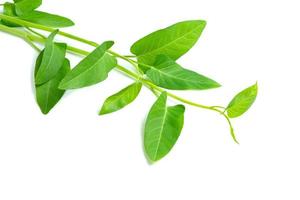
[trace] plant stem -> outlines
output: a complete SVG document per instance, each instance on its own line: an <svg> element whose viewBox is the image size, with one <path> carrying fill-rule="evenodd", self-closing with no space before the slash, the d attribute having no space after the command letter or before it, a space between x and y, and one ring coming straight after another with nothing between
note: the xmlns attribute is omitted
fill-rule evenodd
<svg viewBox="0 0 300 200"><path fill-rule="evenodd" d="M32 40L28 38L24 38L25 41L32 47L34 47L32 48L39 52L41 52L41 49L35 45L33 41Z"/></svg>
<svg viewBox="0 0 300 200"><path fill-rule="evenodd" d="M28 27L23 27L26 29L32 33L33 33L38 36L39 36L44 39L45 39L47 38L43 35Z"/></svg>
<svg viewBox="0 0 300 200"><path fill-rule="evenodd" d="M8 27L0 24L0 30L14 35L22 38L29 43L30 40L30 45L37 50L40 50L31 42L33 41L41 43L45 43L45 39L43 35L38 34L30 28L34 28L45 31L52 32L56 30L56 29L49 27L29 22L19 19L15 17L11 17L6 15L0 14L0 19L4 19L11 22L18 24L28 29L36 35L13 28ZM150 87L151 90L155 90L159 92L165 91L148 80L147 80L142 77L142 72L137 65L138 64L145 65L143 66L149 67L148 65L142 64L136 61L131 59L127 56L123 56L113 51L109 50L108 53L112 54L111 55L124 60L135 66L139 74L137 74L119 65L118 64L117 69L133 79L141 81L145 86ZM224 108L220 106L208 106L197 103L191 101L178 96L167 91L168 96L183 103L193 106L205 109L214 111L219 113L225 117L230 127L232 137L236 143L238 143L234 134L231 122L228 116L222 111L217 108ZM98 43L88 40L59 30L58 34L66 37L89 45L95 47L99 47ZM71 52L76 54L85 55L85 56L89 54L87 51L68 45L67 49Z"/></svg>

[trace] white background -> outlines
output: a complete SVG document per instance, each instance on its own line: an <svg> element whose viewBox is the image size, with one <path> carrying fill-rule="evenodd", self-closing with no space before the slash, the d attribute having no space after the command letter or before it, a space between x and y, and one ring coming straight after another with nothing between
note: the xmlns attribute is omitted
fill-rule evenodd
<svg viewBox="0 0 300 200"><path fill-rule="evenodd" d="M144 156L142 145L142 128L147 113L155 98L152 93L144 89L136 101L121 111L110 115L99 117L97 113L106 97L116 92L132 81L113 71L107 80L99 85L80 90L69 92L47 117L41 114L35 102L32 83L32 73L34 60L36 53L24 41L0 32L1 75L0 79L0 200L75 200L80 199L99 200L140 199L147 200L154 199L225 200L281 199L300 200L300 169L299 156L300 152L299 85L300 15L298 1L256 0L249 1L233 0L157 0L147 1L137 0L81 1L63 0L44 0L42 10L65 15L76 21L76 27L68 28L67 31L100 42L111 39L116 41L113 50L128 55L130 45L136 40L153 31L183 20L194 19L206 19L208 24L200 40L194 48L178 62L184 66L213 78L224 86L217 90L177 93L200 103L211 105L226 105L234 94L258 81L259 85L259 95L253 107L242 117L233 121L240 146L233 143L225 120L216 113L192 107L187 107L185 118L185 126L179 141L169 155L155 165L149 165ZM72 63L76 64L80 58L73 58Z"/></svg>

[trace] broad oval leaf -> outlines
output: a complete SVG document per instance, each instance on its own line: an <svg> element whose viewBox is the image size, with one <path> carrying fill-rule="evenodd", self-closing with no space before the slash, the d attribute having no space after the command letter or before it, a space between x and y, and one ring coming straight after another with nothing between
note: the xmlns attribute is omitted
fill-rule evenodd
<svg viewBox="0 0 300 200"><path fill-rule="evenodd" d="M102 115L114 112L121 109L129 104L134 101L140 92L142 85L140 82L136 82L123 89L117 93L107 98L104 103L99 114Z"/></svg>
<svg viewBox="0 0 300 200"><path fill-rule="evenodd" d="M113 45L113 41L107 41L102 44L98 47L78 64L75 68L71 70L61 82L59 86L62 89L75 89L90 86L98 83L104 80L108 77L108 73L116 66L117 62L115 58L105 52Z"/></svg>
<svg viewBox="0 0 300 200"><path fill-rule="evenodd" d="M239 93L233 98L229 104L226 109L229 117L232 118L238 117L245 113L252 105L254 102L256 98L258 90L258 86L257 83L247 88Z"/></svg>
<svg viewBox="0 0 300 200"><path fill-rule="evenodd" d="M70 70L70 63L68 59L65 59L63 65L58 72L52 79L45 83L41 85L36 85L36 96L37 102L43 114L47 114L59 101L62 97L64 95L65 91L58 88L59 83ZM39 60L38 62L39 57L37 60L36 68L40 67L38 66L40 62Z"/></svg>
<svg viewBox="0 0 300 200"><path fill-rule="evenodd" d="M15 3L16 11L17 15L23 15L32 11L37 8L42 4L42 0L20 0L18 1L19 0L15 1Z"/></svg>
<svg viewBox="0 0 300 200"><path fill-rule="evenodd" d="M138 61L141 63L152 65L158 55L162 54L166 55L172 59L176 60L183 55L192 48L199 38L202 32L206 25L206 22L201 20L195 20L191 21L186 21L177 23L164 29L159 30L148 35L134 43L131 48L131 52L137 56L138 56Z"/></svg>
<svg viewBox="0 0 300 200"><path fill-rule="evenodd" d="M157 57L156 61L153 66L148 70L146 72L147 77L154 83L159 86L167 89L178 90L189 90L193 89L200 90L216 88L221 86L220 84L213 80L197 73L183 68L171 59L164 55L161 55Z"/></svg>
<svg viewBox="0 0 300 200"><path fill-rule="evenodd" d="M27 21L43 25L57 28L64 27L68 27L74 25L74 22L71 20L65 17L57 15L39 11L32 11L24 15L19 16L19 18L20 18Z"/></svg>
<svg viewBox="0 0 300 200"><path fill-rule="evenodd" d="M53 41L54 37L57 33L57 31L56 31L52 33L51 33L46 42L42 60L41 62L41 66L37 72L35 79L36 84L42 84L48 81L53 78L60 69L61 68L65 58L66 50L67 46L63 43L54 43Z"/></svg>
<svg viewBox="0 0 300 200"><path fill-rule="evenodd" d="M144 133L145 131L144 138L144 145L145 151L148 157L152 161L157 161L164 157L164 156L168 154L175 144L180 134L183 127L184 121L184 113L185 109L183 105L178 105L170 107L166 107L167 96L166 92L163 92L154 104L151 109L146 120L145 128Z"/></svg>

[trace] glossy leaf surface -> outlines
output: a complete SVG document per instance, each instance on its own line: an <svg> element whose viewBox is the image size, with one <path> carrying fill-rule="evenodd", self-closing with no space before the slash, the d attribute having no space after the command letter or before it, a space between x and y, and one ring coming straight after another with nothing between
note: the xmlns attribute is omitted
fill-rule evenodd
<svg viewBox="0 0 300 200"><path fill-rule="evenodd" d="M138 61L141 63L152 65L158 55L164 54L174 60L176 60L183 55L192 48L199 38L202 32L206 25L206 22L201 20L195 20L191 21L186 21L177 23L164 29L159 30L148 35L134 43L131 48L131 52L138 57ZM143 66L140 67L144 70L146 69Z"/></svg>
<svg viewBox="0 0 300 200"><path fill-rule="evenodd" d="M145 151L148 157L152 161L156 161L162 158L169 153L170 150L172 149L180 135L184 122L184 113L185 109L183 105L178 105L170 107L167 107L166 103L167 99L167 95L164 91L160 96L154 104L151 109L146 120L145 128L144 141L144 145Z"/></svg>
<svg viewBox="0 0 300 200"><path fill-rule="evenodd" d="M74 25L74 22L71 20L65 17L57 15L39 11L32 11L28 13L18 17L20 18L27 21L43 25L57 28L64 27L68 27Z"/></svg>
<svg viewBox="0 0 300 200"><path fill-rule="evenodd" d="M57 31L56 31L52 33L51 33L46 42L44 51L43 56L39 70L38 70L35 78L36 84L42 84L48 81L53 78L60 69L61 68L65 58L66 50L66 44L62 43L56 43L53 41L54 37L57 33Z"/></svg>
<svg viewBox="0 0 300 200"><path fill-rule="evenodd" d="M258 90L258 86L257 83L247 88L239 93L233 98L229 104L226 109L229 117L232 118L238 117L245 113L252 105L254 102L256 98Z"/></svg>
<svg viewBox="0 0 300 200"><path fill-rule="evenodd" d="M134 83L123 89L117 93L107 98L104 103L99 114L102 115L114 112L123 108L129 104L134 101L140 92L142 85L140 82L136 82L138 83Z"/></svg>
<svg viewBox="0 0 300 200"><path fill-rule="evenodd" d="M162 55L157 57L156 61L153 66L148 70L146 72L147 77L149 77L153 83L161 87L174 90L199 90L210 89L220 87L220 84L213 80L209 78L187 69L183 68L174 61L166 56Z"/></svg>
<svg viewBox="0 0 300 200"><path fill-rule="evenodd" d="M75 89L90 86L98 83L104 80L108 77L108 73L116 66L117 62L115 58L107 54L106 51L113 45L113 41L107 41L99 46L91 53L80 62L75 68L71 70L61 82L59 87L62 89Z"/></svg>

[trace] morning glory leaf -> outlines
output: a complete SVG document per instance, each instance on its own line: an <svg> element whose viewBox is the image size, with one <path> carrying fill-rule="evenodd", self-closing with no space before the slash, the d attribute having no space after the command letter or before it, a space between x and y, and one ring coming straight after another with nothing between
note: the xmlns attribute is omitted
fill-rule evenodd
<svg viewBox="0 0 300 200"><path fill-rule="evenodd" d="M24 15L19 16L19 18L20 18L27 21L43 25L57 28L64 27L68 27L74 25L74 22L71 20L65 17L57 15L39 11L32 11L28 13L27 13Z"/></svg>
<svg viewBox="0 0 300 200"><path fill-rule="evenodd" d="M178 90L191 90L193 89L198 90L202 90L215 88L220 87L220 84L213 80L197 73L187 69L183 68L174 61L165 55L161 55L157 57L156 61L153 66L148 70L146 72L147 77L156 85L167 89Z"/></svg>
<svg viewBox="0 0 300 200"><path fill-rule="evenodd" d="M64 95L65 91L58 88L59 83L70 70L70 63L68 59L65 59L63 64L59 71L58 72L52 79L45 83L41 85L36 85L36 96L37 102L43 114L47 114L59 101L62 97ZM40 61L37 61L37 65L36 68L39 68L38 64L39 66Z"/></svg>
<svg viewBox="0 0 300 200"><path fill-rule="evenodd" d="M176 60L179 58L192 48L199 38L202 32L206 25L206 22L201 20L194 20L190 21L186 21L177 23L164 29L159 30L148 35L134 43L131 48L131 52L138 57L138 61L141 63L152 65L158 55L164 54L174 60ZM144 70L146 69L142 66L139 66Z"/></svg>
<svg viewBox="0 0 300 200"><path fill-rule="evenodd" d="M71 70L61 82L58 88L65 89L75 89L90 86L98 83L104 80L108 77L108 73L118 64L115 58L105 52L113 45L113 41L107 41L99 46L91 53L80 62L75 68Z"/></svg>
<svg viewBox="0 0 300 200"><path fill-rule="evenodd" d="M17 15L21 15L20 16L30 12L34 10L39 7L42 3L42 0L18 0L16 1L15 2L15 6Z"/></svg>
<svg viewBox="0 0 300 200"><path fill-rule="evenodd" d="M257 83L247 88L236 95L231 101L227 107L226 110L229 117L232 118L238 117L245 113L251 106L254 102L256 98L258 90L258 86Z"/></svg>
<svg viewBox="0 0 300 200"><path fill-rule="evenodd" d="M121 109L129 104L135 100L139 93L141 89L142 85L140 82L136 82L123 89L117 93L107 98L104 103L99 114L102 115L114 112Z"/></svg>
<svg viewBox="0 0 300 200"><path fill-rule="evenodd" d="M175 144L180 134L183 127L184 121L184 113L185 109L183 105L178 105L170 107L166 106L167 97L167 93L163 92L159 97L150 110L150 111L146 120L145 128L144 133L144 145L145 151L148 157L152 161L157 161L164 157L164 156L168 154Z"/></svg>
<svg viewBox="0 0 300 200"><path fill-rule="evenodd" d="M50 35L47 39L40 68L37 72L35 79L36 84L42 84L48 81L53 78L60 69L61 68L65 58L66 50L66 44L64 43L57 43L53 42L53 40L58 31L59 30L57 30L50 34Z"/></svg>

